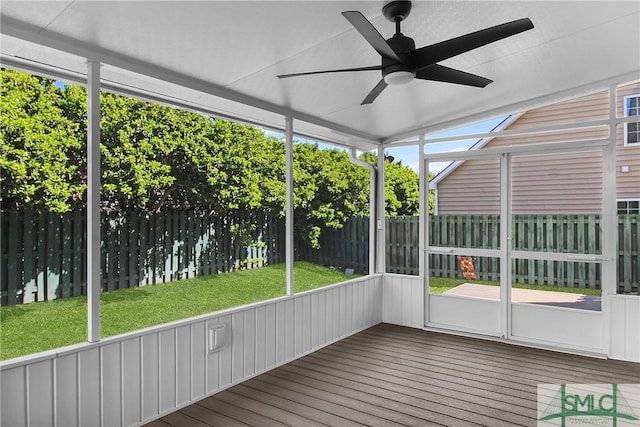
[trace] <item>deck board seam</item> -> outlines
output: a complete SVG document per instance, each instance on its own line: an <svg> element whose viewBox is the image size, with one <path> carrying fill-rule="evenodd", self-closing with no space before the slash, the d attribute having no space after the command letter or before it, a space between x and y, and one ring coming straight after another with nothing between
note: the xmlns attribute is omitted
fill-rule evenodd
<svg viewBox="0 0 640 427"><path fill-rule="evenodd" d="M270 370L150 423L149 427L179 427L323 425L380 426L450 426L454 427L535 425L537 406L537 386L541 383L640 383L640 364L620 361L602 360L538 349L381 323L286 364Z"/></svg>
<svg viewBox="0 0 640 427"><path fill-rule="evenodd" d="M448 410L463 410L467 408L473 411L476 416L493 417L492 412L499 409L488 405L487 399L479 399L486 403L477 403L469 399L465 394L457 399L458 405L452 404L454 396L443 394L443 391L438 389L429 391L422 390L407 383L403 384L389 381L367 375L368 372L362 370L340 369L340 367L330 368L324 364L317 365L330 369L334 369L359 378L363 378L361 384L375 387L375 383L379 383L381 388L395 395L400 400L402 396L410 400L415 400L415 406L421 407L420 402L426 402L437 405L441 408L440 413L446 414ZM503 410L502 413L510 422L517 423L524 423L523 417L519 413Z"/></svg>

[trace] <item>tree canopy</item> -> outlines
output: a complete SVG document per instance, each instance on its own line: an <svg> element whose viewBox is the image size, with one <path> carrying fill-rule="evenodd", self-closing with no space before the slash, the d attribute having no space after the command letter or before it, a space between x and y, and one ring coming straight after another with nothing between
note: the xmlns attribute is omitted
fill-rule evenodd
<svg viewBox="0 0 640 427"><path fill-rule="evenodd" d="M101 202L106 210L156 212L166 209L205 209L220 215L232 212L267 212L284 215L285 173L284 142L254 127L211 118L204 115L108 93L101 93ZM55 81L11 70L0 70L2 78L0 112L0 165L2 209L25 209L61 213L84 207L86 200L86 90L78 85L57 86ZM294 148L294 209L296 226L310 244L316 245L323 230L340 228L352 216L368 215L369 182L367 170L350 162L346 152L338 149L321 149L318 144L296 142ZM415 215L418 208L418 177L414 171L398 162L388 162L385 169L386 177L385 191L387 214L392 215ZM375 154L365 153L360 158L376 164Z"/></svg>

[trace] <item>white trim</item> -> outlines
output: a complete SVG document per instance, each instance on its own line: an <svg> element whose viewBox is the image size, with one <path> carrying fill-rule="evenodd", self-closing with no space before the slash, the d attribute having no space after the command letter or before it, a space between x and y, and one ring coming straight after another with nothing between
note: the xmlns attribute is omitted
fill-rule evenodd
<svg viewBox="0 0 640 427"><path fill-rule="evenodd" d="M617 212L617 205L614 201L617 193L617 170L616 162L617 150L616 113L618 104L617 85L611 85L609 89L609 131L610 143L602 149L602 168L603 172L602 183L602 206L601 229L602 236L617 235L618 231ZM616 294L618 286L617 259L618 252L615 240L604 237L602 241L601 249L603 258L608 259L601 265L601 311L603 315L602 344L604 354L611 354L611 342L612 338L611 327L611 320L612 312L608 295Z"/></svg>
<svg viewBox="0 0 640 427"><path fill-rule="evenodd" d="M512 158L511 154L507 153L500 156L500 222L507 226L501 226L499 235L500 247L499 263L500 267L500 324L502 337L509 337L511 334L511 320L512 316L510 303L511 299L512 277L511 257L512 245L511 246L512 217L511 213L512 209Z"/></svg>
<svg viewBox="0 0 640 427"><path fill-rule="evenodd" d="M348 286L384 276L379 274L373 274L297 293L295 295L283 296L229 308L184 319L174 321L104 338L98 342L83 342L14 358L0 361L0 372L17 367L57 358L100 347L134 338L138 338L153 333L157 333L182 327L221 317L243 312L249 309L253 309L291 300L302 298L307 295L325 292L329 290ZM400 277L407 277L402 275L396 275Z"/></svg>
<svg viewBox="0 0 640 427"><path fill-rule="evenodd" d="M109 415L109 422L127 425L142 425L180 408L344 338L382 322L382 276L371 275L291 296L282 297L108 338L97 343L86 343L15 359L0 363L0 377L3 392L2 399L4 424L25 425L36 419L47 425L98 425ZM218 325L230 327L224 347L217 353L207 354L207 330ZM308 316L313 307L319 308L324 315ZM45 384L45 389L32 393L30 388ZM75 413L75 420L70 422L63 412ZM15 410L6 414L4 409L14 406ZM186 387L177 388L179 378Z"/></svg>
<svg viewBox="0 0 640 427"><path fill-rule="evenodd" d="M624 96L622 105L623 113L623 117L637 117L635 116L629 116L627 108L627 100L631 98L637 98L637 102L638 104L637 108L639 111L638 118L639 123L640 121L640 93ZM623 127L623 146L640 146L640 137L637 142L628 143L628 122L624 122Z"/></svg>
<svg viewBox="0 0 640 427"><path fill-rule="evenodd" d="M545 153L593 151L597 150L603 152L603 167L609 178L603 182L605 193L603 200L615 196L615 191L606 191L611 186L615 187L615 174L607 173L615 163L615 140L611 136L605 139L535 144L517 146L495 147L477 151L449 152L427 156L422 166L427 168L429 161L438 160L483 158L501 156L501 215L506 226L500 229L500 249L486 249L451 247L431 247L427 244L424 253L426 259L425 263L428 269L428 253L443 253L451 255L465 254L474 256L491 256L500 258L501 273L500 324L500 334L508 340L512 339L546 345L554 344L559 347L562 342L543 341L543 329L530 330L530 335L522 336L514 328L514 322L522 319L514 317L514 306L511 302L511 260L520 258L559 261L569 261L590 262L602 264L603 276L609 279L615 274L615 259L611 249L612 245L610 238L604 240L602 254L585 254L527 251L512 250L510 237L511 227L510 173L512 156ZM608 319L610 311L607 304L603 303L601 311L602 327L597 329L603 334L597 340L603 344L591 343L592 347L587 348L579 342L567 343L567 347L579 351L590 351L598 353L605 353L609 352L608 342L610 334ZM448 323L443 315L436 324L431 314L431 304L438 299L428 293L429 276L425 281L427 294L425 298L426 309L425 322L426 326L447 327L442 323ZM452 310L450 328L464 330L470 326L461 324L456 314ZM610 223L614 217L610 211L603 210L603 223ZM603 236L615 236L615 233L603 231ZM572 313L569 309L557 310L557 313ZM609 126L615 126L616 119L608 121ZM615 286L615 278L608 288ZM581 315L585 310L574 310ZM612 225L608 224L607 231L611 230ZM603 296L607 293L607 289L603 289ZM424 221L430 220L427 214Z"/></svg>
<svg viewBox="0 0 640 427"><path fill-rule="evenodd" d="M419 146L419 169L418 173L419 183L419 218L423 218L429 209L429 183L428 172L425 168L425 163L424 142L421 136ZM427 243L425 240L425 227L426 225L424 221L419 221L419 238L418 240L419 244L418 275L424 278L427 274L425 267L423 252L426 247Z"/></svg>
<svg viewBox="0 0 640 427"><path fill-rule="evenodd" d="M430 300L430 272L429 254L427 250L429 247L430 232L429 227L431 214L427 208L419 218L419 223L423 224L421 228L422 231L423 245L418 255L421 259L424 267L423 283L424 293L422 304L423 304L423 324L426 328L429 324L429 318L430 312L429 308ZM424 153L424 145L420 152L420 169L424 171L423 174L428 178L429 164L429 160ZM434 212L436 216L438 211L437 198L437 190L436 192L436 204Z"/></svg>
<svg viewBox="0 0 640 427"><path fill-rule="evenodd" d="M377 252L376 273L382 273L386 272L386 247L385 224L385 167L384 144L378 144L377 155L378 164L377 165L377 212L376 218L377 222L376 227L377 231L376 236Z"/></svg>
<svg viewBox="0 0 640 427"><path fill-rule="evenodd" d="M230 121L276 132L280 132L284 134L286 130L284 126L279 126L273 123L242 118L225 113L188 100L151 92L130 86L123 85L106 79L101 79L101 91L163 105L208 116L217 119ZM12 58L0 54L0 63L3 67L25 72L36 75L80 85L87 86L87 78L83 75L54 67L50 67L43 64L27 62L21 59ZM300 132L294 132L295 136L320 142L324 142L347 148L356 148L368 151L375 147L371 142L364 140L353 140L347 143L308 133Z"/></svg>
<svg viewBox="0 0 640 427"><path fill-rule="evenodd" d="M27 23L18 21L9 17L3 17L1 33L23 40L84 58L90 57L104 64L108 64L117 68L153 78L180 86L270 112L333 130L344 135L362 139L373 144L378 142L379 138L361 131L345 126L286 107L253 97L219 85L179 73L141 60L104 49L89 46L81 41L59 34L41 34L41 29Z"/></svg>
<svg viewBox="0 0 640 427"><path fill-rule="evenodd" d="M499 258L501 253L501 249L491 249L475 248L455 247L433 246L428 246L425 250L427 254L448 255L470 256L481 257L486 257Z"/></svg>
<svg viewBox="0 0 640 427"><path fill-rule="evenodd" d="M369 171L369 184L370 188L369 197L369 246L368 273L372 275L375 271L376 259L376 252L377 248L376 243L376 209L377 189L376 182L377 168L373 165L365 161L359 159L355 148L348 151L349 160L356 165L365 168Z"/></svg>
<svg viewBox="0 0 640 427"><path fill-rule="evenodd" d="M492 136L485 136L472 145L467 151L476 150L480 149L487 145L492 140L499 135L491 135L495 133L498 134L506 129L519 119L525 112L515 113L510 115L487 134ZM430 182L430 189L436 189L438 183L452 172L465 161L453 161L439 173ZM462 138L455 136L455 139L450 140L451 137L444 138L445 141L457 141L470 139L474 139L472 135L463 135ZM443 139L439 138L437 139L429 140L425 140L425 143L433 143L433 141L439 141ZM480 136L484 134L476 134Z"/></svg>
<svg viewBox="0 0 640 427"><path fill-rule="evenodd" d="M293 119L290 117L285 117L285 153L286 157L285 172L286 197L285 204L285 224L286 242L285 246L286 250L285 256L286 280L286 295L294 295L294 277L293 273L294 259L294 190L293 171L294 165L293 142Z"/></svg>
<svg viewBox="0 0 640 427"><path fill-rule="evenodd" d="M87 187L86 250L87 282L86 286L87 296L87 341L92 342L100 341L100 301L101 289L100 262L101 254L100 250L101 232L100 228L101 162L100 145L101 135L100 122L101 118L100 105L100 62L89 60L87 64L88 81L87 100Z"/></svg>
<svg viewBox="0 0 640 427"><path fill-rule="evenodd" d="M609 78L600 81L579 86L551 94L504 106L477 114L430 126L425 126L406 131L383 139L382 142L387 146L396 145L396 143L403 143L407 140L421 134L431 134L457 128L513 113L515 111L525 111L543 106L597 92L607 90L611 84L620 84L638 80L638 71L634 71Z"/></svg>
<svg viewBox="0 0 640 427"><path fill-rule="evenodd" d="M610 138L604 139L578 140L552 142L550 143L529 144L520 146L509 146L493 147L475 151L470 151L448 152L429 155L428 157L430 161L437 160L437 161L448 160L463 160L495 157L507 153L516 155L518 154L541 153L545 154L580 151L594 151L609 144Z"/></svg>

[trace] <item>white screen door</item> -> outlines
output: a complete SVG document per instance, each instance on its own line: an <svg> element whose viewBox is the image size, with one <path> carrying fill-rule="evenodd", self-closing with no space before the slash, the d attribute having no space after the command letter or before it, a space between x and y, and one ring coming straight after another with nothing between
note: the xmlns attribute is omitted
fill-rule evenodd
<svg viewBox="0 0 640 427"><path fill-rule="evenodd" d="M442 153L429 156L423 166L428 172L430 162L455 161L457 182L449 180L450 189L440 182L437 190L438 211L428 216L425 237L426 300L425 321L427 327L494 336L516 341L600 353L604 350L604 306L602 300L603 279L602 266L614 262L614 254L603 251L601 222L609 221L602 209L604 156L602 147L567 143L548 148L535 145L482 152ZM575 162L577 152L581 161Z"/></svg>

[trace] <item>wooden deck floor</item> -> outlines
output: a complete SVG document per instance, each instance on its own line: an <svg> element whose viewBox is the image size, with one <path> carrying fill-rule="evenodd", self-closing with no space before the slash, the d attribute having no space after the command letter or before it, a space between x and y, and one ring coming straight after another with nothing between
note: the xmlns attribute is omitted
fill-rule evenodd
<svg viewBox="0 0 640 427"><path fill-rule="evenodd" d="M421 426L434 425L457 426L534 426L536 414L536 387L538 383L640 383L640 364L596 359L412 329L381 324L292 362L151 423L148 427L259 426L310 426L321 425L344 426L366 425L385 426Z"/></svg>

